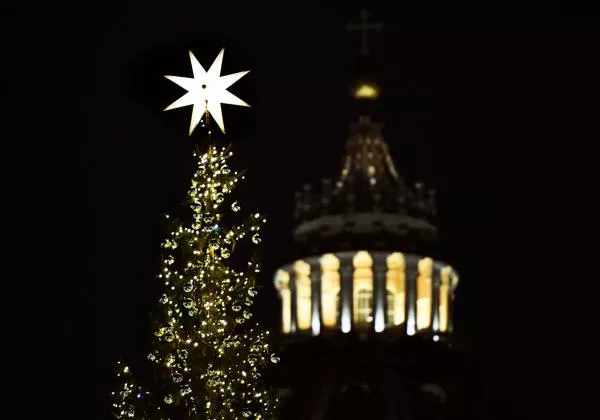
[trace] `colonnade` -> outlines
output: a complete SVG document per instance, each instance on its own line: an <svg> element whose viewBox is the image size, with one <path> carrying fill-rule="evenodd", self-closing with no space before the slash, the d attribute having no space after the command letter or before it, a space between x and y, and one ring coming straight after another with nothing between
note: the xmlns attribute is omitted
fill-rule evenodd
<svg viewBox="0 0 600 420"><path fill-rule="evenodd" d="M395 252L346 251L304 258L280 268L275 275L275 284L282 302L282 332L289 334L305 332L318 336L324 330L340 330L345 333L352 330L381 332L389 328L402 328L408 336L423 330L443 333L452 331L452 307L454 291L458 283L458 275L450 265L418 255Z"/></svg>

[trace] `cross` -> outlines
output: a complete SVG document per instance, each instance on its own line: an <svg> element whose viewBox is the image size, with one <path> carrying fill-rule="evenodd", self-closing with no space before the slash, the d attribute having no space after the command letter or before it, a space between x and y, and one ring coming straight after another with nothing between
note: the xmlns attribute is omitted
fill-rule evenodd
<svg viewBox="0 0 600 420"><path fill-rule="evenodd" d="M363 9L360 13L361 19L361 24L348 23L346 26L347 31L351 32L357 30L361 30L362 34L362 38L361 49L359 50L359 54L365 56L370 54L368 47L368 29L374 29L379 33L383 27L383 23L379 22L367 23L367 20L370 14L368 11Z"/></svg>

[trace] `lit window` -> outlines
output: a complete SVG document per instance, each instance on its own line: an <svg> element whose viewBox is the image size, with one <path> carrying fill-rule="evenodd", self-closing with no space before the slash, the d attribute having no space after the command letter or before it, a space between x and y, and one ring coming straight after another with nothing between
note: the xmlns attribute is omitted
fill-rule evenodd
<svg viewBox="0 0 600 420"><path fill-rule="evenodd" d="M339 303L340 280L339 267L339 259L333 254L325 254L320 258L321 268L321 298L322 322L324 327L329 328L334 328L338 323L340 314Z"/></svg>
<svg viewBox="0 0 600 420"><path fill-rule="evenodd" d="M404 255L398 252L394 252L387 257L387 265L386 286L388 290L388 293L393 293L393 305L389 305L390 299L389 294L388 296L388 316L386 320L386 325L401 325L405 320L405 262ZM393 306L393 312L389 308Z"/></svg>
<svg viewBox="0 0 600 420"><path fill-rule="evenodd" d="M389 290L388 289L386 293L387 305L386 324L390 324L390 320L393 320L395 312L395 298L394 293Z"/></svg>
<svg viewBox="0 0 600 420"><path fill-rule="evenodd" d="M423 258L418 263L417 294L417 329L419 330L429 328L431 324L431 307L432 279L433 261L429 258Z"/></svg>
<svg viewBox="0 0 600 420"><path fill-rule="evenodd" d="M358 326L362 326L370 324L372 320L373 294L371 290L362 289L357 292L357 305L355 313L355 321Z"/></svg>
<svg viewBox="0 0 600 420"><path fill-rule="evenodd" d="M372 320L373 284L373 276L372 267L373 261L371 255L365 251L358 251L353 259L354 271L353 277L354 297L353 301L354 307L354 321L357 327L364 327L370 324Z"/></svg>
<svg viewBox="0 0 600 420"><path fill-rule="evenodd" d="M311 308L311 290L310 265L303 261L299 260L294 265L295 277L296 283L297 319L297 325L299 330L307 330L311 328L311 321L312 317Z"/></svg>
<svg viewBox="0 0 600 420"><path fill-rule="evenodd" d="M290 278L289 273L283 270L278 270L276 274L275 281L275 285L280 295L282 303L282 329L283 333L291 333L291 295L289 287L289 282Z"/></svg>

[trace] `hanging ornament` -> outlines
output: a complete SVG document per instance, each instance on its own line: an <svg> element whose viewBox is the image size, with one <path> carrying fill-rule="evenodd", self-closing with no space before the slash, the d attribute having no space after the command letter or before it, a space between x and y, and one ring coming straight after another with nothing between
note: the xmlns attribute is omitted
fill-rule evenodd
<svg viewBox="0 0 600 420"><path fill-rule="evenodd" d="M183 396L184 396L190 393L191 393L191 388L189 384L185 384L181 389L180 393L182 397Z"/></svg>
<svg viewBox="0 0 600 420"><path fill-rule="evenodd" d="M236 201L232 203L231 207L232 211L237 212L239 212L241 208L238 204L237 201Z"/></svg>

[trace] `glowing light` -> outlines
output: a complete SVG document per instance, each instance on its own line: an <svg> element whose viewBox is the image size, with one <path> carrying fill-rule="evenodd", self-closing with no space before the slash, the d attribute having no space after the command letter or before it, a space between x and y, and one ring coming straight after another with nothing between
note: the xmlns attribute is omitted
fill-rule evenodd
<svg viewBox="0 0 600 420"><path fill-rule="evenodd" d="M233 226L228 226L220 211L221 203L232 190L229 186L241 176L229 169L226 162L229 152L211 146L208 152L198 158L198 168L187 197L193 211L189 224L180 222L163 243L164 253L160 277L170 281L158 280L164 285L157 303L156 326L153 337L154 348L146 357L157 371L155 377L170 389L176 390L171 394L150 394L136 382L129 367L118 363L116 376L121 378L121 386L112 395L113 414L120 419L155 417L156 413L175 405L182 407L195 419L200 411L208 418L242 418L244 413L252 413L253 418L272 418L271 413L278 403L261 380L263 366L279 362L279 357L273 353L267 340L268 332L251 325L241 333L237 328L238 324L249 324L253 316L251 309L257 294L255 286L258 263L249 261L246 270L235 271L228 267L224 251L233 254L237 236L250 240L263 216L251 217L249 222Z"/></svg>
<svg viewBox="0 0 600 420"><path fill-rule="evenodd" d="M358 99L376 99L379 95L379 91L376 85L371 84L363 83L356 88L354 92L354 97Z"/></svg>
<svg viewBox="0 0 600 420"><path fill-rule="evenodd" d="M379 304L376 308L375 315L374 330L377 332L381 332L383 331L385 326L384 317L384 313L383 308Z"/></svg>
<svg viewBox="0 0 600 420"><path fill-rule="evenodd" d="M223 48L217 57L210 67L208 71L203 68L191 51L189 53L194 77L192 78L166 75L165 77L175 83L187 90L188 92L166 108L165 111L182 107L184 106L193 105L193 108L189 131L190 136L195 128L201 120L207 110L216 122L223 133L225 133L224 125L221 108L221 104L227 104L250 107L250 105L231 93L226 89L250 71L244 71L224 76L220 76L224 52Z"/></svg>
<svg viewBox="0 0 600 420"><path fill-rule="evenodd" d="M434 335L433 337L433 341L436 342L438 342L440 338L439 337L438 335Z"/></svg>
<svg viewBox="0 0 600 420"><path fill-rule="evenodd" d="M341 328L343 333L347 333L350 332L351 328L350 321L350 317L348 316L344 316L344 314L342 314L342 319L341 317L342 323L342 324Z"/></svg>
<svg viewBox="0 0 600 420"><path fill-rule="evenodd" d="M312 333L315 337L316 336L320 334L320 323L318 318L318 314L317 316L315 316L315 312L313 310L312 322L312 326L311 324L312 329Z"/></svg>

